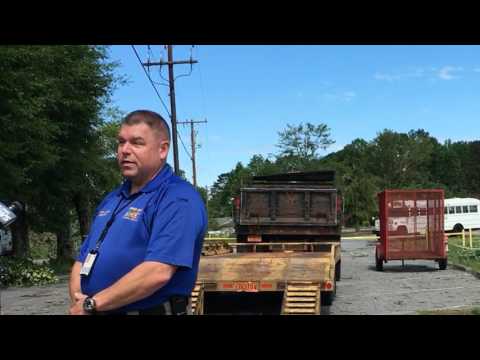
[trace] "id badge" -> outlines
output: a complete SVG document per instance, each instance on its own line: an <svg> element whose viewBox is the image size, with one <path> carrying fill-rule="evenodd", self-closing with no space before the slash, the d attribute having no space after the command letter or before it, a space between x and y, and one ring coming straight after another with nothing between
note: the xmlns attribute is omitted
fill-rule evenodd
<svg viewBox="0 0 480 360"><path fill-rule="evenodd" d="M80 275L86 276L90 276L89 275L94 264L96 260L98 253L99 252L94 251L90 251L92 252L89 252L82 266L80 273Z"/></svg>

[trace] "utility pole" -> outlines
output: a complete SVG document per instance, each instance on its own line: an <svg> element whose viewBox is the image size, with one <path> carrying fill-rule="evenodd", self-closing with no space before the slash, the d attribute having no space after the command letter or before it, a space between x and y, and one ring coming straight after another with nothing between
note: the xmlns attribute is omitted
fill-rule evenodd
<svg viewBox="0 0 480 360"><path fill-rule="evenodd" d="M191 148L192 156L191 154L192 166L192 170L193 184L195 187L197 186L196 171L195 150L196 151L195 139L195 135L194 124L199 123L207 123L207 121L206 120L202 121L197 121L189 120L191 121L179 122L177 123L180 124L190 124L191 128Z"/></svg>
<svg viewBox="0 0 480 360"><path fill-rule="evenodd" d="M169 73L169 91L171 110L171 117L172 137L173 143L174 165L175 174L180 175L179 161L178 156L177 129L176 115L175 88L174 84L175 80L174 75L174 65L181 64L188 64L192 65L199 62L192 59L187 60L173 61L173 46L168 44L168 61L150 62L142 63L143 65L148 67L153 66L157 66L168 65Z"/></svg>

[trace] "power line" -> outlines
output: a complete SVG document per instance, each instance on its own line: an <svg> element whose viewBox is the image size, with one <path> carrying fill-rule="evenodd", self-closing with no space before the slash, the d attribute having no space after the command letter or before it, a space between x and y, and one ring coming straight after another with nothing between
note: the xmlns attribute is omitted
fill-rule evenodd
<svg viewBox="0 0 480 360"><path fill-rule="evenodd" d="M149 74L146 70L136 50L134 45L131 45L132 48L140 64L156 93L161 102L165 109L169 117L171 117L171 115L167 107L163 101L160 95L151 78Z"/></svg>
<svg viewBox="0 0 480 360"><path fill-rule="evenodd" d="M178 138L179 137L184 149L188 156L189 156L190 160L192 160L192 156L188 151L180 135L180 133L176 133L178 134Z"/></svg>

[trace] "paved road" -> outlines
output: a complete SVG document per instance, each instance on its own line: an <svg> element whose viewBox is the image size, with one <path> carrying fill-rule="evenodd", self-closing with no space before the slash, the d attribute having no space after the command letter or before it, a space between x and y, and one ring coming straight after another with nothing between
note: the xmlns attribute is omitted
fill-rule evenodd
<svg viewBox="0 0 480 360"><path fill-rule="evenodd" d="M449 267L443 271L439 271L437 262L420 260L412 261L405 261L405 268L400 261L391 261L384 265L384 272L375 271L374 241L354 240L343 240L342 245L342 279L337 285L337 295L332 305L324 308L323 313L332 315L341 314L349 315L354 314L415 314L417 310L423 310L470 306L480 306L480 280L469 273Z"/></svg>
<svg viewBox="0 0 480 360"><path fill-rule="evenodd" d="M374 261L374 242L362 240L343 240L342 245L342 280L338 283L337 296L332 306L323 308L321 313L334 315L341 314L415 314L417 310L439 309L449 307L480 306L480 280L468 273L450 267L444 271L438 270L438 264L432 261L406 261L403 268L400 261L394 261L384 265L384 272L375 272ZM49 286L26 288L10 288L2 291L0 295L2 314L66 314L68 310L68 291L67 278L63 277L60 283Z"/></svg>
<svg viewBox="0 0 480 360"><path fill-rule="evenodd" d="M68 313L69 304L68 287L68 280L67 276L62 276L58 284L44 286L40 286L24 288L16 288L14 287L0 290L1 312L2 315L64 315Z"/></svg>

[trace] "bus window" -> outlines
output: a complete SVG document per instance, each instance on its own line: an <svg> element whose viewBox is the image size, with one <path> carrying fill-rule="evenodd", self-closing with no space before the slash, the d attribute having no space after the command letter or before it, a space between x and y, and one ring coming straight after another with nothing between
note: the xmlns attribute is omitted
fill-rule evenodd
<svg viewBox="0 0 480 360"><path fill-rule="evenodd" d="M448 213L450 214L454 214L455 212L455 208L451 206L452 207L447 208L449 209Z"/></svg>
<svg viewBox="0 0 480 360"><path fill-rule="evenodd" d="M478 212L478 208L477 205L470 205L470 212Z"/></svg>
<svg viewBox="0 0 480 360"><path fill-rule="evenodd" d="M462 207L463 213L468 213L469 212L468 209L469 211L468 207L469 206L464 206Z"/></svg>
<svg viewBox="0 0 480 360"><path fill-rule="evenodd" d="M444 214L448 214L447 207L445 207L444 210Z"/></svg>
<svg viewBox="0 0 480 360"><path fill-rule="evenodd" d="M455 213L458 214L462 213L462 207L460 206L456 206L455 209Z"/></svg>

